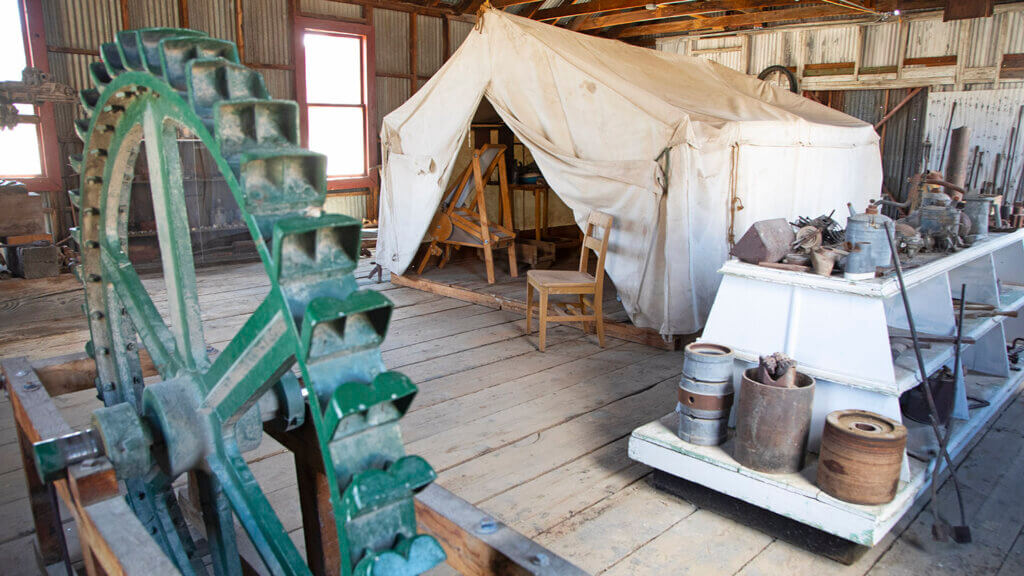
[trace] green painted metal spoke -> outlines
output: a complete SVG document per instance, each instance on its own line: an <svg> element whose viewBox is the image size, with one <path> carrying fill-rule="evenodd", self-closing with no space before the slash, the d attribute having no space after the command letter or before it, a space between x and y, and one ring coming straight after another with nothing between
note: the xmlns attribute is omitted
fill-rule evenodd
<svg viewBox="0 0 1024 576"><path fill-rule="evenodd" d="M181 363L188 369L201 369L207 367L208 361L202 327L193 260L190 233L178 146L178 126L165 117L165 111L158 100L151 100L145 110L143 124L153 203L172 329Z"/></svg>

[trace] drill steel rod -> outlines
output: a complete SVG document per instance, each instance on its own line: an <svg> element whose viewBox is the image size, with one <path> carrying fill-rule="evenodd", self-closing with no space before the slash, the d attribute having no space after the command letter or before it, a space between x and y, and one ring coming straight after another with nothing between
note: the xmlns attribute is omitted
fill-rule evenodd
<svg viewBox="0 0 1024 576"><path fill-rule="evenodd" d="M891 222L885 222L887 240L893 257L896 274L913 343L915 354L921 377L921 381L930 413L929 421L940 450L935 463L936 469L940 464L939 459L945 459L957 494L961 491L954 464L943 443L943 436L939 423L938 412L930 386L926 367L924 362L902 271L897 250L892 238L893 231ZM947 426L952 427L951 423Z"/></svg>

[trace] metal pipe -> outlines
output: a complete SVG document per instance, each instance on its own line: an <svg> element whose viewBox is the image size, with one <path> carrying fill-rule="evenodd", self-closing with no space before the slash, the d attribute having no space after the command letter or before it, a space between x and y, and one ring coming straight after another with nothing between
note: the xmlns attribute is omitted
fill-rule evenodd
<svg viewBox="0 0 1024 576"><path fill-rule="evenodd" d="M939 170L945 165L945 158L948 144L951 134L951 128L957 106L957 102L955 100L952 104L949 118L947 122L946 131L943 140L943 146L939 164Z"/></svg>
<svg viewBox="0 0 1024 576"><path fill-rule="evenodd" d="M1024 105L1021 105L1018 110L1017 120L1014 127L1011 132L1009 147L1003 181L1004 193L1009 192L1010 177L1012 177L1013 167L1015 163L1017 146L1020 139L1020 132L1021 118L1024 113Z"/></svg>
<svg viewBox="0 0 1024 576"><path fill-rule="evenodd" d="M971 129L965 125L953 130L950 140L950 153L948 162L945 167L944 176L944 180L958 186L962 190L966 186L967 178L968 159L970 135Z"/></svg>
<svg viewBox="0 0 1024 576"><path fill-rule="evenodd" d="M1011 129L1005 157L1006 162L1003 166L1002 175L1002 187L999 189L1001 193L1005 194L1008 183L1009 169L1013 162L1014 158L1013 153L1015 144L1016 132L1016 128L1011 128Z"/></svg>
<svg viewBox="0 0 1024 576"><path fill-rule="evenodd" d="M943 444L943 435L939 426L938 411L935 403L922 354L918 335L914 321L897 250L893 240L891 234L886 234L893 257L898 282L910 332L923 387L930 414L930 423L937 442L939 443L940 453L937 457L946 461L956 491L960 493L960 487L954 464ZM892 223L886 223L887 232L892 232ZM940 462L936 460L935 467L939 466ZM952 422L947 425L952 428ZM960 513L963 517L963 509Z"/></svg>
<svg viewBox="0 0 1024 576"><path fill-rule="evenodd" d="M976 167L972 169L972 173L971 178L972 181L970 187L973 188L977 188L977 181L979 176L982 172L983 168L983 163L985 151L980 149L976 161Z"/></svg>
<svg viewBox="0 0 1024 576"><path fill-rule="evenodd" d="M977 165L977 161L980 148L981 147L976 145L973 150L970 161L965 184L968 187L972 187L971 184L974 172Z"/></svg>

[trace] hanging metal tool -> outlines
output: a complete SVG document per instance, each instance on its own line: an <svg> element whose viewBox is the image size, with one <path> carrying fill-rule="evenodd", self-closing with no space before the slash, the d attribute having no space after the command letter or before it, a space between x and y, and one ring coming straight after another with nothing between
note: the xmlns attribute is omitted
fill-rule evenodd
<svg viewBox="0 0 1024 576"><path fill-rule="evenodd" d="M83 251L78 275L84 280L91 337L87 350L97 361L97 390L106 407L94 412L91 429L36 445L37 466L46 480L59 477L68 465L105 454L124 483L131 508L183 574L206 573L171 488L174 479L188 472L196 482L215 574L241 574L233 520L237 517L271 574L307 574L311 572L247 466L243 454L259 445L264 425L286 433L311 418L328 482L343 575L420 574L444 559L444 552L431 536L417 535L413 493L435 480L435 473L423 458L405 455L398 422L412 403L417 388L403 375L385 370L379 347L387 332L392 303L378 291L360 291L353 276L360 254L360 222L349 217L321 213L326 194L326 157L299 147L297 104L270 98L261 75L240 65L236 45L195 31L158 28L119 32L116 42L101 45L102 60L89 66L95 88L80 93L87 117L76 122L85 150L71 162L81 176L81 189L70 194L81 215L81 228L73 232ZM270 280L269 294L222 352L211 361L204 339L178 150L181 131L198 137L215 161L236 200ZM144 140L171 322L165 324L126 254L128 206L136 157ZM144 387L139 352L144 347L163 381Z"/></svg>
<svg viewBox="0 0 1024 576"><path fill-rule="evenodd" d="M32 114L21 114L15 104L38 106L48 102L77 102L77 95L75 90L70 86L51 81L48 75L38 68L25 68L22 72L22 81L6 81L0 82L0 130L13 128L21 123L39 124L39 116Z"/></svg>
<svg viewBox="0 0 1024 576"><path fill-rule="evenodd" d="M928 375L923 358L920 344L903 276L902 269L897 250L892 238L891 231L887 236L907 319L922 383L931 415L930 423L938 445L939 449L934 466L937 471L942 459L946 462L956 491L960 508L961 517L964 521L963 525L954 528L954 539L958 542L970 542L971 538L970 530L965 521L965 515L959 482L954 464L948 453L939 424L938 411L928 381ZM932 486L933 494L932 505L938 521L939 517L936 511L935 493L936 487L933 479ZM941 529L937 530L933 529L933 535L940 536ZM961 293L961 302L965 301L965 294ZM957 353L957 361L959 364L959 353ZM952 429L951 422L948 430ZM885 227L892 227L891 223ZM959 343L955 345L959 350Z"/></svg>

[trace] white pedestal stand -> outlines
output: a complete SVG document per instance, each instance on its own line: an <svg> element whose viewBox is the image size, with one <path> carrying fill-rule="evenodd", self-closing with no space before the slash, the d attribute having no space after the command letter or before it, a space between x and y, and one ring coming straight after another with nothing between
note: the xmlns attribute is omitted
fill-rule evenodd
<svg viewBox="0 0 1024 576"><path fill-rule="evenodd" d="M731 346L735 353L737 395L742 394L739 372L757 363L758 356L781 351L796 359L800 370L817 378L809 445L811 452L817 452L826 414L839 409L866 409L903 422L898 396L921 382L912 348L893 360L890 347L889 333L908 334L903 302L895 276L857 281L779 270L730 261L720 270L724 277L701 340ZM921 426L904 420L911 432L899 493L894 501L882 506L855 506L827 496L815 487L816 457L809 453L805 470L795 475L765 475L744 468L731 458L731 441L720 447L698 447L682 441L674 433L674 414L634 430L630 442L630 456L653 467L741 499L854 542L869 545L876 543L928 487L933 459L923 461L916 440L929 437L915 432ZM967 301L994 305L1000 311L1018 311L1024 304L1024 234L1024 230L996 235L952 255L921 255L905 264L905 279L917 330L923 334L950 336L955 334L954 296L959 297L961 283L967 286ZM964 377L957 386L950 454L955 457L1017 391L1024 373L1010 370L1005 346L1018 336L1024 336L1024 318L991 317L965 320L964 333L976 342L963 348ZM953 364L954 345L934 342L923 352L928 373ZM989 401L986 407L968 410L968 398Z"/></svg>

